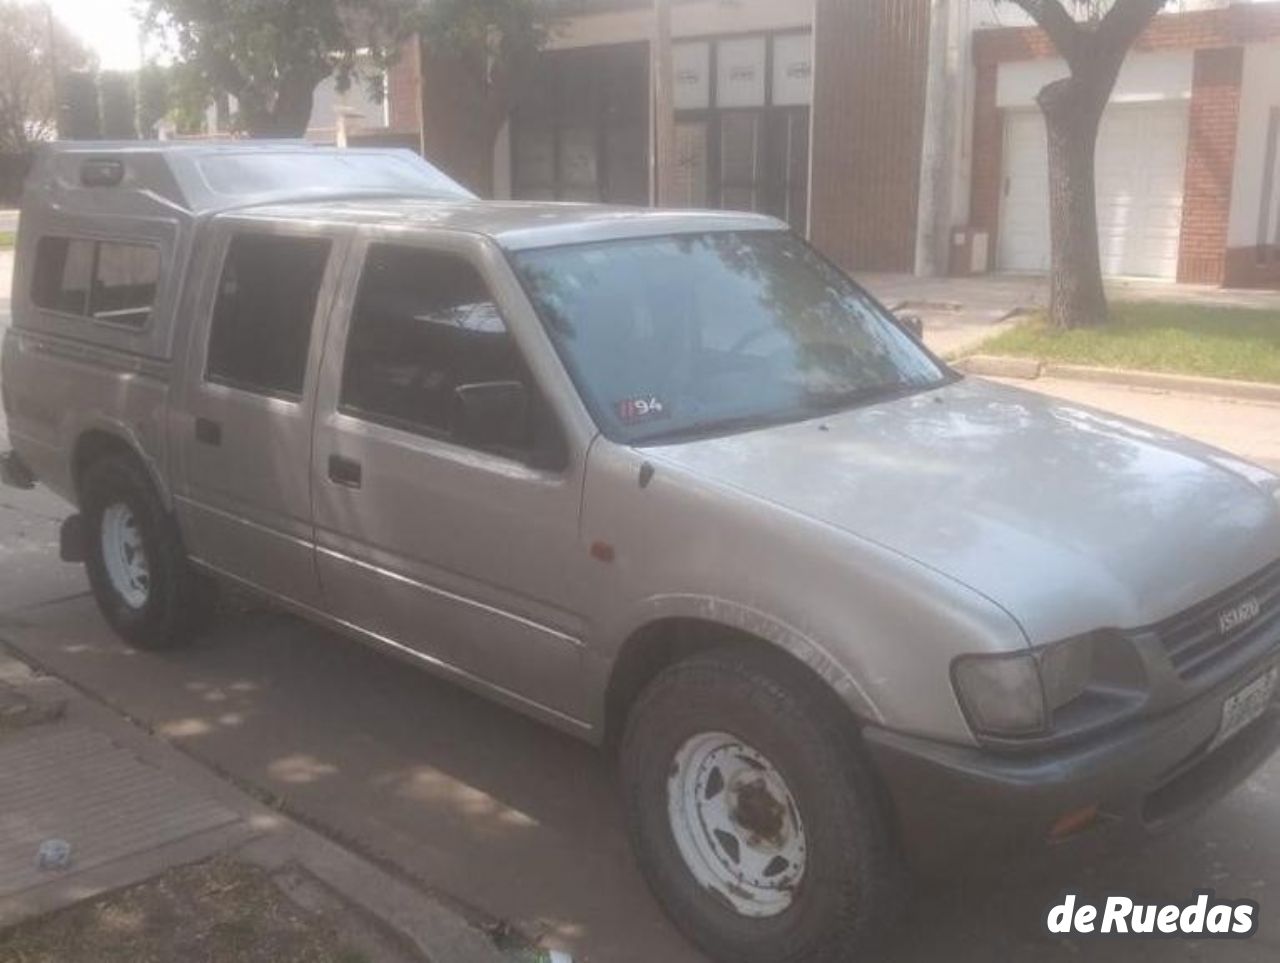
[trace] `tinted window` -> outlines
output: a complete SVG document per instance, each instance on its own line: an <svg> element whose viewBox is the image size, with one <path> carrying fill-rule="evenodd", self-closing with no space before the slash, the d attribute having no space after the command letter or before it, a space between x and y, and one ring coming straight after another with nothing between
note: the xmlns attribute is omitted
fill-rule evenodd
<svg viewBox="0 0 1280 963"><path fill-rule="evenodd" d="M95 242L57 237L43 237L38 241L32 293L33 303L44 309L79 315L86 314L90 281L92 274Z"/></svg>
<svg viewBox="0 0 1280 963"><path fill-rule="evenodd" d="M344 411L411 430L435 434L478 447L523 451L534 449L539 431L531 387L518 350L481 276L469 262L458 256L393 245L375 245L370 248L358 292L348 342L340 405ZM474 439L461 421L475 410L463 411L464 401L477 399L476 385L492 399L503 393L503 385L525 395L527 404L513 403L510 394L495 403L510 415L502 425L489 425L485 442Z"/></svg>
<svg viewBox="0 0 1280 963"><path fill-rule="evenodd" d="M331 244L327 239L244 234L231 239L219 284L210 337L207 367L207 379L265 393L297 397L302 393L314 314Z"/></svg>
<svg viewBox="0 0 1280 963"><path fill-rule="evenodd" d="M96 319L113 323L141 327L148 321L155 299L160 270L159 250L148 246L103 242L98 245L97 258L94 270L89 312Z"/></svg>

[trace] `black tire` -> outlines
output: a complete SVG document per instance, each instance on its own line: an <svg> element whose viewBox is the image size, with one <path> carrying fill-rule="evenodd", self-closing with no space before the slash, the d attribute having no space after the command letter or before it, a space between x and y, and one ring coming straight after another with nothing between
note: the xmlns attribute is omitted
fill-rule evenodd
<svg viewBox="0 0 1280 963"><path fill-rule="evenodd" d="M629 716L621 748L621 769L633 847L652 892L681 931L714 959L728 963L832 963L856 959L898 921L905 902L905 876L876 778L867 765L850 718L829 706L820 682L784 658L744 647L716 650L687 659L666 669L642 692ZM668 781L675 773L678 750L695 734L726 732L765 756L784 778L799 812L807 843L806 864L789 906L777 915L759 919L740 913L723 897L700 884L687 865L676 842L668 809Z"/></svg>
<svg viewBox="0 0 1280 963"><path fill-rule="evenodd" d="M98 607L112 628L129 644L140 649L158 650L175 647L193 640L207 623L216 599L216 589L210 578L194 570L188 561L175 522L160 501L144 468L133 456L107 455L93 462L84 473L80 487L81 510L84 521L86 570ZM103 515L112 505L125 505L136 524L149 570L146 598L141 604L131 604L112 582L105 559Z"/></svg>

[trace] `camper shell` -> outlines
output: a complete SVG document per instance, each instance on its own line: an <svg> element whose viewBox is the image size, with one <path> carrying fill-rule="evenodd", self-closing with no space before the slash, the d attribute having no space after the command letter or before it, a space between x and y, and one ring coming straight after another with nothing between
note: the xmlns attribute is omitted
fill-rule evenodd
<svg viewBox="0 0 1280 963"><path fill-rule="evenodd" d="M67 337L153 359L167 359L172 355L174 322L199 225L215 215L258 205L338 198L359 199L402 197L435 200L467 200L476 196L411 151L395 149L332 149L299 142L255 143L231 142L174 144L71 142L50 144L40 151L25 186L14 276L13 313L16 327ZM156 251L159 260L153 304L144 324L113 323L110 317L90 319L33 303L31 282L38 243L47 238L100 239L133 244Z"/></svg>

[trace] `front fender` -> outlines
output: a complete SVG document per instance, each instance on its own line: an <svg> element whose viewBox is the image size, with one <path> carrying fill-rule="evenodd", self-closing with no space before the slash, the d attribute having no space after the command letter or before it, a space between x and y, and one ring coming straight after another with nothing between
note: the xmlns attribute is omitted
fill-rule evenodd
<svg viewBox="0 0 1280 963"><path fill-rule="evenodd" d="M649 596L633 607L608 633L619 641L611 657L599 667L603 677L598 684L590 687L596 704L592 706L592 719L605 719L609 676L617 663L617 656L628 642L641 636L645 628L671 619L688 619L746 634L773 646L807 666L824 680L857 717L883 725L884 717L874 700L856 678L833 657L821 641L775 617L739 601L704 595L671 593Z"/></svg>

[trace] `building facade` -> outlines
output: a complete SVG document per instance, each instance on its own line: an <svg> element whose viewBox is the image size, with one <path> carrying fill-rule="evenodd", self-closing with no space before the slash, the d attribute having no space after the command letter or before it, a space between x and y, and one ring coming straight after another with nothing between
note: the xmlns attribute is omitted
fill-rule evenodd
<svg viewBox="0 0 1280 963"><path fill-rule="evenodd" d="M671 17L676 203L682 206L756 210L783 218L850 271L978 272L1043 272L1049 257L1046 137L1035 94L1067 70L1046 38L1007 0L673 0ZM1106 273L1211 284L1280 287L1280 0L1181 0L1156 19L1128 56L1097 145L1100 240ZM496 138L454 63L412 40L389 76L385 137L411 139L454 176L491 196L646 204L653 198L653 0L580 0L560 22L534 71L522 82Z"/></svg>

